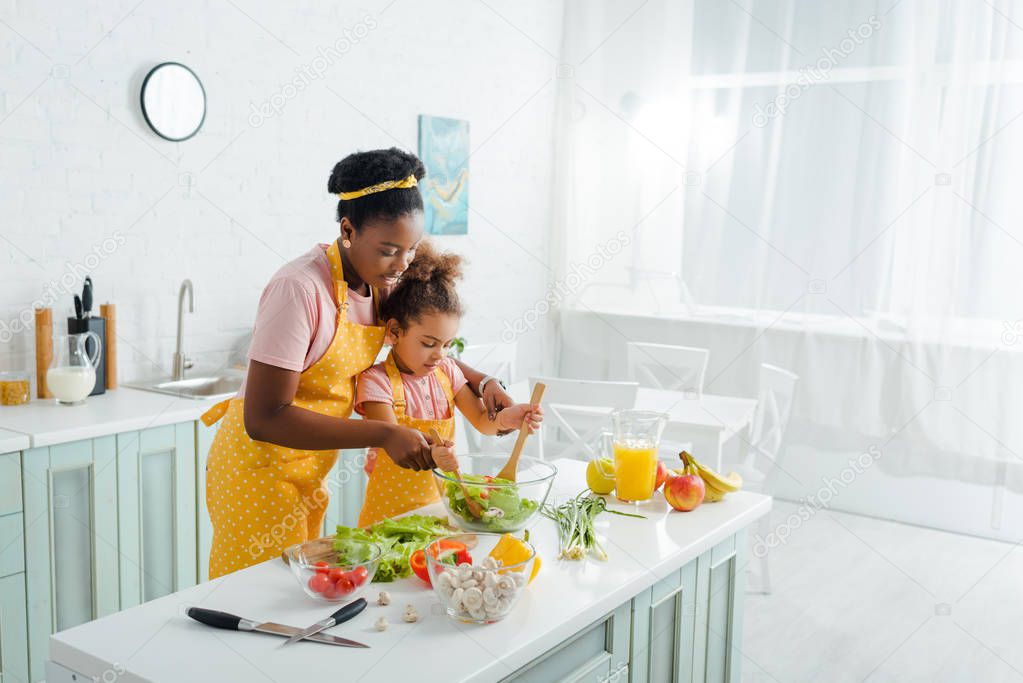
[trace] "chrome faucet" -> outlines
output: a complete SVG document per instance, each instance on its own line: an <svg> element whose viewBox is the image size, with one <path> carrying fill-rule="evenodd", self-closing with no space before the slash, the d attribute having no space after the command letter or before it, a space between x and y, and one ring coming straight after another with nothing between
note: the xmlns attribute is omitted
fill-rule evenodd
<svg viewBox="0 0 1023 683"><path fill-rule="evenodd" d="M193 367L193 362L187 358L182 349L183 343L183 309L186 291L188 296L188 309L190 313L194 313L194 299L192 282L186 278L182 283L179 290L176 341L176 350L173 359L173 369L172 380L183 380L185 370Z"/></svg>

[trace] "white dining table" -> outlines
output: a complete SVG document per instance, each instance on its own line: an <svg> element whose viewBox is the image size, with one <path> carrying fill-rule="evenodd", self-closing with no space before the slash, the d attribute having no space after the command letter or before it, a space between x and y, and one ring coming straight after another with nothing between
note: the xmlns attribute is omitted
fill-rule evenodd
<svg viewBox="0 0 1023 683"><path fill-rule="evenodd" d="M734 438L739 438L749 443L749 434L757 405L757 399L703 393L700 397L687 392L651 388L639 386L635 403L635 409L657 411L667 413L669 418L662 440L662 447L685 444L693 455L703 462L714 462L717 470L721 471L725 445ZM531 393L528 381L519 381L509 387L508 392L516 400L527 402ZM592 410L597 414L601 410L573 405L573 412L582 413ZM557 397L549 394L544 397L544 402L558 404Z"/></svg>

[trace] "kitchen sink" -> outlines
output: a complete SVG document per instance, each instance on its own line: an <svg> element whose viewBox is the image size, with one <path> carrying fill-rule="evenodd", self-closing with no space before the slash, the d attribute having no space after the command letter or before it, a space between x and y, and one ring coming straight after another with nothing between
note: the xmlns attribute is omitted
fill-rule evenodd
<svg viewBox="0 0 1023 683"><path fill-rule="evenodd" d="M180 380L162 379L136 383L125 383L127 387L186 398L205 400L218 400L230 397L236 393L242 384L243 376L239 375L221 375L185 378Z"/></svg>

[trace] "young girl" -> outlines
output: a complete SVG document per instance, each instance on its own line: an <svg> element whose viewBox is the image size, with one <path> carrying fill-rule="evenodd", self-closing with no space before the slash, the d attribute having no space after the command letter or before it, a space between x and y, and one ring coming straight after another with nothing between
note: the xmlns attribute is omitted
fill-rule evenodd
<svg viewBox="0 0 1023 683"><path fill-rule="evenodd" d="M461 257L450 253L438 254L424 241L399 283L381 307L381 315L392 348L387 360L360 373L356 390L355 410L368 419L395 423L428 433L433 427L447 442L433 448L433 458L441 470L450 471L457 469L452 440L454 433L454 406L458 408L481 433L492 435L499 431L517 429L526 418L531 432L542 422L542 409L519 403L499 411L491 421L483 403L468 386L464 374L446 354L458 331L462 310L454 283L461 275ZM359 516L359 526L365 526L438 500L439 496L432 472L398 468L384 449L370 451L367 469L370 475L365 501Z"/></svg>

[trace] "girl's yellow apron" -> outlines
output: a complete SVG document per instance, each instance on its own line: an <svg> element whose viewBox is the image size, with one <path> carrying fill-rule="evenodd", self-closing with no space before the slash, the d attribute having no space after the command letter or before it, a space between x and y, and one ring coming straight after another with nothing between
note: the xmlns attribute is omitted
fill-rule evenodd
<svg viewBox="0 0 1023 683"><path fill-rule="evenodd" d="M206 485L207 505L214 530L209 565L209 576L214 578L278 556L284 547L319 537L329 495L324 481L337 459L337 451L315 451L294 449L250 439L243 426L243 399L230 399L214 406L201 418L209 426L223 418L209 453ZM349 417L352 410L355 380L358 374L372 365L383 344L384 327L354 324L347 317L348 299L337 241L327 249L338 304L337 325L333 339L322 357L301 373L292 405L341 419ZM374 302L378 300L377 292L373 291Z"/></svg>
<svg viewBox="0 0 1023 683"><path fill-rule="evenodd" d="M383 449L379 449L375 466L370 476L358 523L361 528L382 520L429 504L439 499L438 488L431 470L417 472L397 466ZM446 440L453 439L455 428L455 410L451 380L439 366L435 371L448 403L448 419L426 419L414 418L407 415L404 386L392 352L384 363L392 390L394 411L398 424L418 430L427 435L432 427Z"/></svg>

